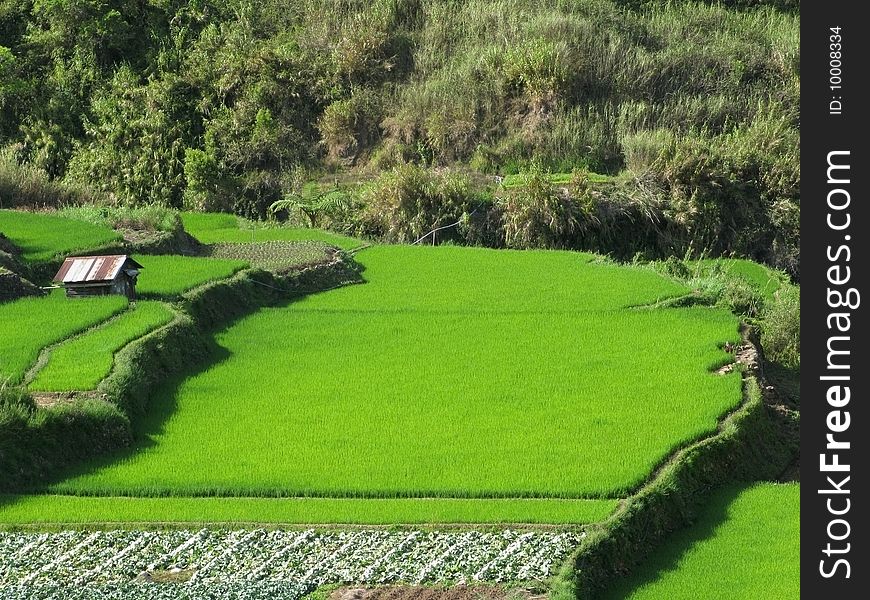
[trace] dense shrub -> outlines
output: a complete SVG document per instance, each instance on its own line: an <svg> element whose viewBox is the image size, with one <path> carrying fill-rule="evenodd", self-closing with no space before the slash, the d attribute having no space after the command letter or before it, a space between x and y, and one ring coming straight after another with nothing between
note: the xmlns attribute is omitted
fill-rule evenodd
<svg viewBox="0 0 870 600"><path fill-rule="evenodd" d="M447 172L438 172L409 164L397 167L383 174L363 191L361 198L364 204L360 225L360 234L367 236L376 236L392 242L413 242L435 229L453 224L467 217L479 203L466 178L460 175ZM459 232L449 229L436 234L439 241L457 238Z"/></svg>
<svg viewBox="0 0 870 600"><path fill-rule="evenodd" d="M546 173L539 170L534 170L524 175L522 186L501 191L498 199L503 211L502 215L504 226L506 245L511 248L561 248L570 247L572 238L578 229L581 216L581 209L570 197L555 188Z"/></svg>

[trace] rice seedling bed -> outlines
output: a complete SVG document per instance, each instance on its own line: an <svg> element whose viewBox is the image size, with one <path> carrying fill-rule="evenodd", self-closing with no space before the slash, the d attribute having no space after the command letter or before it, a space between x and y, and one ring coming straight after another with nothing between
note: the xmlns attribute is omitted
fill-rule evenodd
<svg viewBox="0 0 870 600"><path fill-rule="evenodd" d="M134 258L143 265L136 287L137 294L150 298L172 298L200 285L210 282L224 279L249 266L248 261L201 257L196 257L173 255L142 255Z"/></svg>
<svg viewBox="0 0 870 600"><path fill-rule="evenodd" d="M0 304L0 381L8 379L13 384L21 381L27 369L36 361L41 349L100 323L123 310L129 305L125 296L109 296L82 298L66 298L64 291L58 289L44 297L30 297Z"/></svg>
<svg viewBox="0 0 870 600"><path fill-rule="evenodd" d="M223 213L200 213L186 212L181 214L182 222L186 231L205 245L222 242L233 243L253 243L275 241L318 241L344 249L356 248L363 244L361 240L347 236L317 229L303 228L258 223L239 219L235 216Z"/></svg>
<svg viewBox="0 0 870 600"><path fill-rule="evenodd" d="M52 349L47 363L37 374L34 380L28 385L32 391L49 391L92 390L111 371L114 354L128 343L170 321L173 315L172 311L162 303L154 301L139 301L130 309L105 325L68 340Z"/></svg>
<svg viewBox="0 0 870 600"><path fill-rule="evenodd" d="M257 268L278 271L327 261L330 257L329 251L331 247L323 242L313 241L269 241L250 243L218 243L208 246L208 255L215 258L242 260Z"/></svg>
<svg viewBox="0 0 870 600"><path fill-rule="evenodd" d="M47 261L60 256L93 249L121 241L121 235L110 228L80 221L43 213L33 213L9 210L0 210L0 231L22 250L22 256L25 260L38 262Z"/></svg>
<svg viewBox="0 0 870 600"><path fill-rule="evenodd" d="M742 599L749 598L791 599L800 597L800 486L796 484L757 484L747 488L730 488L723 490L709 503L701 517L693 527L676 534L630 577L618 583L605 597L613 599L644 600L648 599L689 600L700 598Z"/></svg>
<svg viewBox="0 0 870 600"><path fill-rule="evenodd" d="M589 263L589 255L549 252L531 253L455 248L376 247L358 254L369 283L335 290L251 315L216 336L222 353L210 368L160 392L151 420L143 422L141 447L134 453L86 466L50 488L53 493L77 495L182 496L269 496L503 498L613 498L638 485L674 448L714 430L720 416L740 402L740 375L715 376L709 370L728 360L720 345L738 339L736 319L725 311L707 308L649 310L626 308L685 291L652 271ZM322 522L336 520L324 510Z"/></svg>

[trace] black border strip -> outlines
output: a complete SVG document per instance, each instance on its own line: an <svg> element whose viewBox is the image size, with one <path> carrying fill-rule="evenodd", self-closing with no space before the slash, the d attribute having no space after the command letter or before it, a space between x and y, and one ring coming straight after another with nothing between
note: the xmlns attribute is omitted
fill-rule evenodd
<svg viewBox="0 0 870 600"><path fill-rule="evenodd" d="M866 352L861 351L868 342L866 310L859 300L870 261L867 249L868 228L867 191L867 149L869 145L863 115L869 109L865 61L869 59L867 22L857 14L863 3L829 2L804 2L801 8L801 128L802 147L801 200L801 290L802 312L801 329L803 341L801 389L801 591L806 598L866 598L868 573L867 532L867 479L865 434L868 429ZM849 465L848 471L824 471L820 462L834 463L834 454L839 465ZM827 434L850 447L828 448ZM849 387L850 400L845 402L845 387ZM847 168L828 169L830 163ZM849 316L831 317L832 313ZM842 379L821 379L834 376Z"/></svg>

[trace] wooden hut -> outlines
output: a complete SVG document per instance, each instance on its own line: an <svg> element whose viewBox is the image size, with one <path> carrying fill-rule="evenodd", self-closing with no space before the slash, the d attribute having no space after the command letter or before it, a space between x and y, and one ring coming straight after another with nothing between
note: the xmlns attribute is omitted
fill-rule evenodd
<svg viewBox="0 0 870 600"><path fill-rule="evenodd" d="M137 277L142 266L127 255L100 256L67 257L54 278L54 282L62 282L68 297L103 295L108 294L122 294L131 299L135 299L135 286Z"/></svg>

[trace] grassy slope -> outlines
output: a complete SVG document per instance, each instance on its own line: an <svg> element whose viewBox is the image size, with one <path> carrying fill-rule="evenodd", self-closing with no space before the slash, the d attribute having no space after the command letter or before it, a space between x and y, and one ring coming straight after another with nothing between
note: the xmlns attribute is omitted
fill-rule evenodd
<svg viewBox="0 0 870 600"><path fill-rule="evenodd" d="M146 297L173 297L202 284L226 278L249 265L248 261L168 255L135 256L138 262L143 265L136 287L137 293Z"/></svg>
<svg viewBox="0 0 870 600"><path fill-rule="evenodd" d="M732 488L722 491L711 503L695 526L676 535L631 577L623 581L608 593L606 598L640 600L693 600L698 598L733 599L761 598L770 599L791 599L800 597L799 555L800 541L800 485L759 484L747 489Z"/></svg>
<svg viewBox="0 0 870 600"><path fill-rule="evenodd" d="M591 523L602 520L615 508L616 500L464 499L435 498L423 499L295 498L181 498L87 497L42 495L38 496L0 496L0 525L19 526L23 524L167 522L180 523L227 523L238 522L316 524L327 522L355 524L492 523L542 523L565 524Z"/></svg>
<svg viewBox="0 0 870 600"><path fill-rule="evenodd" d="M182 221L186 231L203 243L208 244L223 242L245 243L275 241L301 241L306 240L321 241L343 249L350 249L360 246L363 242L357 239L316 229L283 227L277 226L273 227L247 222L240 228L239 219L233 215L221 213L197 213L187 212L182 214Z"/></svg>
<svg viewBox="0 0 870 600"><path fill-rule="evenodd" d="M29 386L31 390L42 391L90 390L95 388L101 379L107 376L112 366L114 353L128 343L167 322L172 319L172 313L162 302L140 301L132 309L105 326L88 332L81 336L63 343L56 347L52 352L48 362Z"/></svg>
<svg viewBox="0 0 870 600"><path fill-rule="evenodd" d="M0 383L9 377L12 383L20 381L28 367L36 360L41 349L97 324L127 307L127 298L119 296L109 296L89 298L67 298L63 291L57 290L47 297L25 298L0 305Z"/></svg>
<svg viewBox="0 0 870 600"><path fill-rule="evenodd" d="M28 261L46 261L58 256L101 247L107 244L120 241L121 235L109 228L52 215L6 210L0 210L0 231L21 249L23 258Z"/></svg>
<svg viewBox="0 0 870 600"><path fill-rule="evenodd" d="M559 495L568 497L617 494L640 481L674 446L713 429L719 416L739 400L739 376L715 377L707 369L725 357L716 344L736 338L736 321L726 312L707 309L656 311L619 310L621 306L679 293L682 289L648 271L586 264L588 257L570 253L524 253L455 248L377 247L359 255L370 283L314 296L285 308L267 309L247 318L218 336L228 358L165 393L160 401L169 420L151 422L145 447L125 460L57 484L55 492L86 494L211 494L457 495L468 496Z"/></svg>

